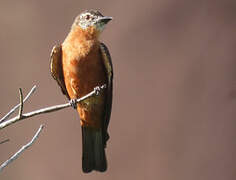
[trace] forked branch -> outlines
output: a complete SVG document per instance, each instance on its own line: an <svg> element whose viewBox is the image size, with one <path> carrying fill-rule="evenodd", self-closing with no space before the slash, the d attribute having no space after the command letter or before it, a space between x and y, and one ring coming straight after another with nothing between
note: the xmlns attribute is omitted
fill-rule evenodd
<svg viewBox="0 0 236 180"><path fill-rule="evenodd" d="M30 97L37 87L35 85L28 94L24 100L23 98L23 94L21 88L19 90L20 99L20 103L17 105L6 114L0 121L0 130L12 124L17 122L40 114L47 113L60 110L61 109L66 108L71 106L71 102L67 103L44 108L27 113L23 114L23 105L26 100ZM25 145L19 150L11 157L1 165L0 166L0 172L13 161L19 157L21 153L31 146L36 140L38 137L44 126L42 124L30 142ZM99 95L101 91L102 90L106 88L106 87L105 83L104 85L95 87L93 91L92 91L86 95L78 99L76 99L76 103L78 103L94 95ZM9 118L11 114L15 112L18 107L19 111L17 116L11 119L7 120L7 118ZM0 144L2 144L10 140L8 138L7 140L1 141Z"/></svg>
<svg viewBox="0 0 236 180"><path fill-rule="evenodd" d="M9 118L11 114L15 112L18 107L19 109L20 104L21 103L18 104L7 113L0 121L0 123L4 122L7 118ZM35 92L36 88L36 85L34 86L33 87L24 99L23 102L23 103L27 101L31 95Z"/></svg>
<svg viewBox="0 0 236 180"><path fill-rule="evenodd" d="M0 122L0 130L12 124L22 120L25 119L41 114L46 113L57 111L68 107L71 107L71 103L68 103L57 105L52 106L44 108L30 112L23 114L23 104L22 100L23 98L21 90L20 91L20 103L18 107L20 106L19 115L13 118L8 120L4 119L3 122ZM101 91L102 90L106 88L106 87L105 83L104 85L95 87L93 91L92 91L86 95L76 100L77 104L78 103L94 95L99 95ZM11 109L10 113L12 111ZM17 109L16 107L15 110Z"/></svg>

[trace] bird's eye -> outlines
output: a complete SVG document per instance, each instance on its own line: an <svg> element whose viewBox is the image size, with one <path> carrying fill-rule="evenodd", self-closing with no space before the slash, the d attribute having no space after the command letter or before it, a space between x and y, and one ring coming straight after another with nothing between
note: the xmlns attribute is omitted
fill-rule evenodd
<svg viewBox="0 0 236 180"><path fill-rule="evenodd" d="M90 15L86 15L85 18L87 20L91 19L90 18Z"/></svg>

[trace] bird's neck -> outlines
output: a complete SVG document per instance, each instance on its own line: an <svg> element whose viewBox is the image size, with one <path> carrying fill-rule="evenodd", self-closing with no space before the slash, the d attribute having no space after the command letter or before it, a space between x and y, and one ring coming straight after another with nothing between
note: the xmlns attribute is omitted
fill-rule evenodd
<svg viewBox="0 0 236 180"><path fill-rule="evenodd" d="M97 30L93 27L88 27L87 29L83 29L77 26L78 27L73 27L73 25L69 34L70 36L75 38L76 39L80 41L86 41L97 42L98 40L99 34L100 34L98 30Z"/></svg>

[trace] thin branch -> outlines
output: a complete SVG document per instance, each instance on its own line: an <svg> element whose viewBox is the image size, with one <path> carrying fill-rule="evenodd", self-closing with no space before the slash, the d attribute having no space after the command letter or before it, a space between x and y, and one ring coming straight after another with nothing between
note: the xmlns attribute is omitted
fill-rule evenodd
<svg viewBox="0 0 236 180"><path fill-rule="evenodd" d="M16 109L20 107L20 104L17 105L8 112L0 121L0 123L1 123L7 120L7 118L9 118L11 114L13 114L16 110ZM34 86L33 87L24 99L23 102L23 103L27 101L30 96L34 93L36 89L36 85Z"/></svg>
<svg viewBox="0 0 236 180"><path fill-rule="evenodd" d="M6 139L2 141L1 140L0 144L3 144L10 141L9 139Z"/></svg>
<svg viewBox="0 0 236 180"><path fill-rule="evenodd" d="M22 118L23 106L23 95L22 90L23 89L19 88L20 101L19 114L18 112L19 119Z"/></svg>
<svg viewBox="0 0 236 180"><path fill-rule="evenodd" d="M0 130L12 124L22 120L28 118L41 114L46 113L57 111L68 107L71 107L71 104L69 103L64 103L66 104L62 104L48 107L33 111L28 113L22 114L22 117L20 118L17 116L11 119L4 122L0 123ZM77 104L78 103L94 95L99 95L101 91L102 90L106 88L106 87L105 83L104 85L95 87L93 91L92 91L86 95L78 99L76 99Z"/></svg>
<svg viewBox="0 0 236 180"><path fill-rule="evenodd" d="M70 102L65 104L57 105L41 109L31 112L23 114L23 104L30 96L34 91L35 91L36 87L35 85L28 94L24 100L23 99L23 95L21 87L19 90L20 98L20 103L16 106L0 120L0 130L8 126L21 120L35 116L40 114L47 113L60 110L61 109L72 106ZM35 142L38 137L44 126L42 124L36 133L33 137L31 141L25 145L19 150L11 157L1 165L0 166L0 172L7 166L12 162L18 158L21 154ZM103 84L105 85L95 87L93 91L92 91L86 95L80 98L75 100L76 103L78 103L94 95L98 95L102 92L100 91L106 88L106 84ZM18 108L19 106L19 111L18 116L15 117L9 120L5 120ZM1 142L0 143L1 144L2 144L6 142L10 140L8 139Z"/></svg>
<svg viewBox="0 0 236 180"><path fill-rule="evenodd" d="M31 141L25 145L20 148L22 149L20 149L11 157L0 166L0 172L7 166L12 162L17 159L20 155L22 153L34 143L39 136L39 135L42 130L44 126L42 125L40 125L40 127L36 133L33 137Z"/></svg>

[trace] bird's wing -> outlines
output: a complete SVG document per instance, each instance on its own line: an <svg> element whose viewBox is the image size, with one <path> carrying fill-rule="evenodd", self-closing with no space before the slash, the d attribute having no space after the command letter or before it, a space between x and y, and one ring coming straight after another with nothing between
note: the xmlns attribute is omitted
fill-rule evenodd
<svg viewBox="0 0 236 180"><path fill-rule="evenodd" d="M57 82L60 87L63 94L67 96L68 99L70 99L68 94L66 88L64 80L64 78L62 64L62 49L61 45L55 45L52 50L50 57L50 71L52 76Z"/></svg>
<svg viewBox="0 0 236 180"><path fill-rule="evenodd" d="M110 54L108 48L104 45L106 44L100 43L100 48L104 65L106 70L108 82L107 87L107 96L106 101L105 114L104 129L106 133L107 133L107 129L109 124L110 117L111 115L112 103L113 81L113 68ZM107 141L109 137L108 134L107 135L105 143Z"/></svg>

